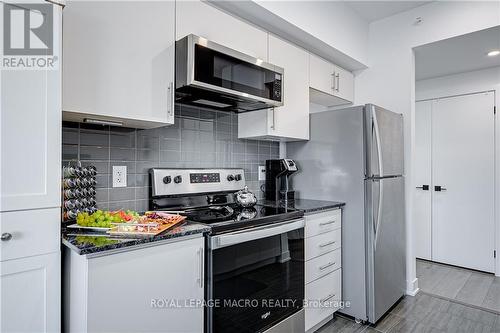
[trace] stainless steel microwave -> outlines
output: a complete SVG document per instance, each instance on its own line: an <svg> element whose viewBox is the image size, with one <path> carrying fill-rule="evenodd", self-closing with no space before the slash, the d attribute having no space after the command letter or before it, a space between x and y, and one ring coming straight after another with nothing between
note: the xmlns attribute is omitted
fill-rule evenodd
<svg viewBox="0 0 500 333"><path fill-rule="evenodd" d="M191 34L176 42L176 102L226 111L245 112L275 107L283 105L283 82L284 72L283 68L267 63L260 59L242 53L200 37Z"/></svg>

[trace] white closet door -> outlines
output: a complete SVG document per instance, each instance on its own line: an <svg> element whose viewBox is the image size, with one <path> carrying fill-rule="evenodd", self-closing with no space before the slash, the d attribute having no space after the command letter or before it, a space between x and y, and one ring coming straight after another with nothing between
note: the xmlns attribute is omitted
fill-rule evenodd
<svg viewBox="0 0 500 333"><path fill-rule="evenodd" d="M441 99L433 101L432 110L432 148L433 180L432 253L432 260L494 273L494 170L494 94L490 92ZM442 186L445 190L437 191L435 186Z"/></svg>
<svg viewBox="0 0 500 333"><path fill-rule="evenodd" d="M415 125L415 183L417 188L414 189L413 229L414 233L415 254L417 258L431 260L431 200L432 196L431 187L431 175L432 171L431 146L432 101L416 102Z"/></svg>

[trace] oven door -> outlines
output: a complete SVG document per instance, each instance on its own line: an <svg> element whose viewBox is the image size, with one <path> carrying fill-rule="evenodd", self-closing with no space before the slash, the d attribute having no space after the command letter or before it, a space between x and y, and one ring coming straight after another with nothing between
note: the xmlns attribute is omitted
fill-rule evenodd
<svg viewBox="0 0 500 333"><path fill-rule="evenodd" d="M304 220L300 219L282 223L214 236L209 239L208 278L208 299L211 306L207 308L207 331L220 333L227 332L263 332L288 318L303 318L303 316L292 316L303 308L304 292ZM303 332L304 322L292 324Z"/></svg>

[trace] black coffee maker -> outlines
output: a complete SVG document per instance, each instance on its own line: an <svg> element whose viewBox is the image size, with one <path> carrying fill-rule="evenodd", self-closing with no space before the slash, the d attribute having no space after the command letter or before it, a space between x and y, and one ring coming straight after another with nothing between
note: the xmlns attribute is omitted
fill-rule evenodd
<svg viewBox="0 0 500 333"><path fill-rule="evenodd" d="M270 160L266 160L266 172L265 195L266 200L281 202L287 204L294 200L294 191L289 190L289 177L298 170L296 163L291 159L274 159Z"/></svg>

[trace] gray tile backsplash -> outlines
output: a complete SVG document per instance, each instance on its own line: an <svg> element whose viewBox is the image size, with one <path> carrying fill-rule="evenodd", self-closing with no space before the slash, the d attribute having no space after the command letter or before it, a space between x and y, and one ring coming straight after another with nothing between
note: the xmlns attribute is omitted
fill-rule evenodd
<svg viewBox="0 0 500 333"><path fill-rule="evenodd" d="M266 159L279 158L279 143L267 141L241 140L237 138L238 127L237 115L232 113L219 112L183 106L176 106L175 125L146 130L72 123L63 122L63 143L62 156L64 166L70 159L80 159L83 165L91 164L96 166L98 172L96 200L100 209L132 209L140 211L147 210L150 182L148 174L150 168L155 167L187 168L192 167L216 168L221 167L232 167L244 169L246 179L250 189L260 198L262 194L259 186L263 183L258 181L258 165L264 165ZM112 167L115 165L127 166L127 188L112 188Z"/></svg>

